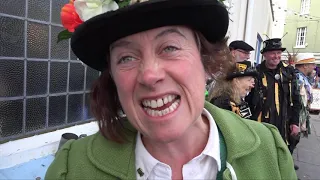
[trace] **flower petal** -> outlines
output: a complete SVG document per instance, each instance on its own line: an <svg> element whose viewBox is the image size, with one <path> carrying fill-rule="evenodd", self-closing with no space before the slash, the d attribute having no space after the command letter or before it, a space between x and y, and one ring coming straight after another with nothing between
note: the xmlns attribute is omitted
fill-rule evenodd
<svg viewBox="0 0 320 180"><path fill-rule="evenodd" d="M112 2L108 4L104 4L103 7L102 12L103 10L103 14L105 12L117 10L119 8L118 4L114 1L112 1Z"/></svg>
<svg viewBox="0 0 320 180"><path fill-rule="evenodd" d="M113 0L75 0L74 3L75 8L81 19L81 20L85 21L93 17L98 15L109 11L118 9L119 7L117 3Z"/></svg>

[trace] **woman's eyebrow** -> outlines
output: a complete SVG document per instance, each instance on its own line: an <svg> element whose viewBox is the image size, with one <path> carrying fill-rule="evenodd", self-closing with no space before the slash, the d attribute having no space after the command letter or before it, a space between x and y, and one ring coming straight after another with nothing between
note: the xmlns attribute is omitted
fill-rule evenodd
<svg viewBox="0 0 320 180"><path fill-rule="evenodd" d="M186 39L185 35L184 35L176 28L169 28L164 30L158 34L156 36L154 39L158 39L162 37L173 33L177 34L182 37ZM131 43L131 42L123 40L121 41L120 41L113 43L110 47L110 51L116 48L130 45Z"/></svg>
<svg viewBox="0 0 320 180"><path fill-rule="evenodd" d="M131 42L123 40L121 41L116 42L111 45L110 46L110 51L111 51L116 48L121 47L127 46L131 44Z"/></svg>
<svg viewBox="0 0 320 180"><path fill-rule="evenodd" d="M168 29L167 29L159 33L154 39L158 39L159 38L167 35L170 34L174 33L177 34L186 39L186 37L176 28L170 28Z"/></svg>

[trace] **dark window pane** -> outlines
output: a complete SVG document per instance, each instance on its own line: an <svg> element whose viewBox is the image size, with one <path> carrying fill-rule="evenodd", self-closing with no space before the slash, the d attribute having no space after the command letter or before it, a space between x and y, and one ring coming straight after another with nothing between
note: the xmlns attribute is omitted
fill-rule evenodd
<svg viewBox="0 0 320 180"><path fill-rule="evenodd" d="M37 98L27 99L26 104L26 131L28 132L37 130L45 128L46 118L46 97L42 97L44 98Z"/></svg>
<svg viewBox="0 0 320 180"><path fill-rule="evenodd" d="M0 16L0 56L15 57L24 57L24 21L7 17L4 17Z"/></svg>
<svg viewBox="0 0 320 180"><path fill-rule="evenodd" d="M67 84L67 83L68 63L60 62L51 62L50 69L50 93L59 93L66 92Z"/></svg>
<svg viewBox="0 0 320 180"><path fill-rule="evenodd" d="M60 41L58 44L57 42L59 32L63 31L65 29L61 27L51 26L51 59L63 59L68 60L69 58L69 41L67 40Z"/></svg>
<svg viewBox="0 0 320 180"><path fill-rule="evenodd" d="M50 9L50 0L28 0L28 18L40 20L45 21L49 21Z"/></svg>
<svg viewBox="0 0 320 180"><path fill-rule="evenodd" d="M99 71L96 70L89 67L87 67L86 80L86 90L90 90L94 81L99 77Z"/></svg>
<svg viewBox="0 0 320 180"><path fill-rule="evenodd" d="M90 107L90 93L86 93L85 96L85 102L84 113L84 117L83 119L85 120L93 118L93 117Z"/></svg>
<svg viewBox="0 0 320 180"><path fill-rule="evenodd" d="M52 23L61 24L61 20L60 15L61 9L65 4L69 3L69 0L53 0L52 3L52 17L51 21Z"/></svg>
<svg viewBox="0 0 320 180"><path fill-rule="evenodd" d="M14 101L0 101L0 112L1 116L0 117L0 138L2 137L6 137L22 133L23 119L23 100L16 100Z"/></svg>
<svg viewBox="0 0 320 180"><path fill-rule="evenodd" d="M3 13L18 16L24 17L25 15L25 7L26 1L24 0L1 0L0 3L0 13Z"/></svg>
<svg viewBox="0 0 320 180"><path fill-rule="evenodd" d="M70 58L71 60L78 60L76 55L73 53L72 49L70 53ZM71 49L71 48L70 48Z"/></svg>
<svg viewBox="0 0 320 180"><path fill-rule="evenodd" d="M0 97L17 96L23 96L24 78L24 63L23 61L13 60L0 60Z"/></svg>
<svg viewBox="0 0 320 180"><path fill-rule="evenodd" d="M70 73L69 86L69 90L70 92L75 91L83 91L84 89L84 66L80 63L70 63Z"/></svg>
<svg viewBox="0 0 320 180"><path fill-rule="evenodd" d="M81 121L83 118L83 94L72 94L74 95L69 95L68 104L68 123L73 122Z"/></svg>
<svg viewBox="0 0 320 180"><path fill-rule="evenodd" d="M48 57L48 51L49 31L49 27L50 26L46 25L32 22L28 22L28 29L27 36L28 34L27 41L27 57L30 58L42 58L47 59Z"/></svg>
<svg viewBox="0 0 320 180"><path fill-rule="evenodd" d="M33 95L46 94L47 92L47 86L48 66L48 62L36 62L28 61L27 64L27 95Z"/></svg>
<svg viewBox="0 0 320 180"><path fill-rule="evenodd" d="M50 127L59 126L57 125L62 125L65 123L66 103L66 96L53 96L49 98L49 115L48 126Z"/></svg>

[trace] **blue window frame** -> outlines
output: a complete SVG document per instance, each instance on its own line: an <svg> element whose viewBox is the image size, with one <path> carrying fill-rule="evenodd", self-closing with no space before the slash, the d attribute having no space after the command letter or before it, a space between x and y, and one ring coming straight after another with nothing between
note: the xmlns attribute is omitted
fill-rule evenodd
<svg viewBox="0 0 320 180"><path fill-rule="evenodd" d="M255 64L257 65L261 63L262 57L260 51L262 46L263 40L258 32L257 34L256 46L255 51Z"/></svg>

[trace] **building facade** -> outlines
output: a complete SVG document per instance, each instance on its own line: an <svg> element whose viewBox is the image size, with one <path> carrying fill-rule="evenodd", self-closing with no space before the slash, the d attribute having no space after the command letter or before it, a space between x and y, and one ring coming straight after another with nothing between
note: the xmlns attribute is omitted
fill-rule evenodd
<svg viewBox="0 0 320 180"><path fill-rule="evenodd" d="M289 52L310 53L314 53L316 57L318 63L320 64L320 32L319 30L320 12L318 9L320 6L320 1L316 0L287 0L287 8L282 9L286 12L286 20L284 26L284 33L288 34L283 38L283 45L287 48Z"/></svg>
<svg viewBox="0 0 320 180"><path fill-rule="evenodd" d="M60 12L63 5L69 2L69 0L1 0L0 3L0 160L0 170L24 162L50 154L56 150L62 133L67 132L90 134L92 128L79 128L82 126L88 126L93 119L89 109L89 95L91 86L94 80L98 77L100 72L90 68L81 63L73 53L70 48L70 43L68 40L57 43L57 34L64 29L61 24L60 17Z"/></svg>
<svg viewBox="0 0 320 180"><path fill-rule="evenodd" d="M230 16L230 23L229 27L228 36L230 37L229 42L236 40L243 40L256 49L251 54L250 61L258 64L261 63L262 57L260 51L262 48L262 44L263 40L267 39L267 36L272 36L272 30L274 19L274 14L272 4L272 0L226 0L227 4L229 8Z"/></svg>

